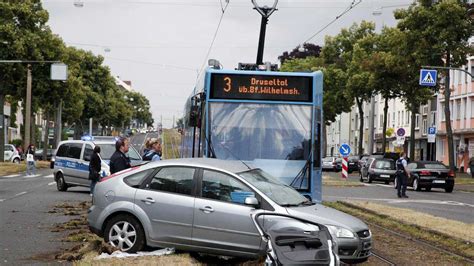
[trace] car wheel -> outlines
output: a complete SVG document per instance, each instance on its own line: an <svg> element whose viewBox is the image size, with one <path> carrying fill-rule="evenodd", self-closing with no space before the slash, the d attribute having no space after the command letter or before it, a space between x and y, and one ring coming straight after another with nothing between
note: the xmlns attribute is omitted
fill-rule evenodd
<svg viewBox="0 0 474 266"><path fill-rule="evenodd" d="M398 189L397 188L398 183L396 182L398 182L396 177L394 180L394 189Z"/></svg>
<svg viewBox="0 0 474 266"><path fill-rule="evenodd" d="M57 187L58 191L66 191L68 187L67 183L65 181L62 173L58 173L57 176L57 181L56 179Z"/></svg>
<svg viewBox="0 0 474 266"><path fill-rule="evenodd" d="M427 192L431 191L431 189L433 188L429 187L424 188L427 190L425 191L429 191Z"/></svg>
<svg viewBox="0 0 474 266"><path fill-rule="evenodd" d="M449 187L445 187L445 192L450 193L453 191L454 186L447 186Z"/></svg>
<svg viewBox="0 0 474 266"><path fill-rule="evenodd" d="M145 245L145 236L144 231L140 223L136 219L129 215L125 215L121 214L111 219L107 224L104 235L105 242L106 242L122 251L130 253L134 253L141 250Z"/></svg>
<svg viewBox="0 0 474 266"><path fill-rule="evenodd" d="M413 188L415 191L419 191L421 190L421 186L420 188L418 178L415 178L413 181Z"/></svg>
<svg viewBox="0 0 474 266"><path fill-rule="evenodd" d="M20 163L20 159L19 158L15 158L13 161L13 163L19 164Z"/></svg>

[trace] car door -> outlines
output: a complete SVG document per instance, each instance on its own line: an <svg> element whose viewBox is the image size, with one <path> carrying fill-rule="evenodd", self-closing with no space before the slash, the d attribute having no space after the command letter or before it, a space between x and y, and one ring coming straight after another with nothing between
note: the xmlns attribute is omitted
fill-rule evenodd
<svg viewBox="0 0 474 266"><path fill-rule="evenodd" d="M5 145L4 148L4 161L8 162L12 160L12 157L14 153L13 146L9 145Z"/></svg>
<svg viewBox="0 0 474 266"><path fill-rule="evenodd" d="M69 148L67 154L66 164L64 170L64 175L66 179L66 182L82 185L84 185L83 171L84 171L83 167L81 163L81 158L83 143L68 143Z"/></svg>
<svg viewBox="0 0 474 266"><path fill-rule="evenodd" d="M91 144L87 143L86 143L84 147L80 163L81 175L81 182L85 185L89 185L90 181L89 180L89 166L90 162L93 152L93 148Z"/></svg>
<svg viewBox="0 0 474 266"><path fill-rule="evenodd" d="M139 190L138 188L135 198L135 204L147 214L151 224L152 230L149 234L151 241L165 244L192 245L192 226L193 220L195 195L194 183L195 168L178 166L167 166L160 169L145 182Z"/></svg>
<svg viewBox="0 0 474 266"><path fill-rule="evenodd" d="M256 254L260 249L261 238L252 220L250 215L256 211L254 207L245 205L244 201L247 196L257 196L250 188L238 180L234 177L224 173L205 169L203 171L198 193L199 197L196 197L194 214L193 241L195 244L210 250L217 249L250 254L248 253Z"/></svg>

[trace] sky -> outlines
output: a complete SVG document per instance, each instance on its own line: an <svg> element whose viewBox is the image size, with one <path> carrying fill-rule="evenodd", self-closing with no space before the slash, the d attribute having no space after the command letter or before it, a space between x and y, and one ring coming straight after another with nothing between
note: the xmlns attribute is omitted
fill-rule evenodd
<svg viewBox="0 0 474 266"><path fill-rule="evenodd" d="M182 117L184 103L192 92L197 79L202 74L208 59L218 59L225 69L234 69L239 62L254 63L256 59L261 17L254 7L251 0L226 0L203 0L42 0L43 6L50 14L49 25L54 33L58 34L67 45L90 51L105 58L104 63L110 68L112 75L131 81L133 89L143 94L149 99L153 116L156 122L162 121L164 127L171 127L174 120ZM325 35L335 36L343 29L365 20L375 22L378 32L383 25L396 26L393 11L398 8L406 8L414 0L364 0L323 30L322 29L350 6L353 0L279 0L277 6L278 10L271 15L267 27L263 60L279 64L278 57L285 51L289 51L306 41L323 46ZM259 5L273 5L273 0L256 0ZM82 2L83 7L76 7L74 2ZM374 15L374 10L381 11L379 15Z"/></svg>

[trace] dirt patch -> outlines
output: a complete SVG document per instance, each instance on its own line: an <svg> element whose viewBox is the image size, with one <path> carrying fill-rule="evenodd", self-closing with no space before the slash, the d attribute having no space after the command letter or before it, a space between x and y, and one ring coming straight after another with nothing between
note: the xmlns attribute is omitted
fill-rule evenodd
<svg viewBox="0 0 474 266"><path fill-rule="evenodd" d="M324 186L341 187L359 187L364 186L364 184L358 181L353 180L349 179L344 179L341 177L335 177L323 174L322 179L322 183Z"/></svg>
<svg viewBox="0 0 474 266"><path fill-rule="evenodd" d="M26 171L26 162L19 163L19 164L5 162L1 162L3 163L0 163L0 176L10 175L11 174L15 174ZM36 164L37 169L42 169L49 168L50 166L50 162L44 161L37 161Z"/></svg>

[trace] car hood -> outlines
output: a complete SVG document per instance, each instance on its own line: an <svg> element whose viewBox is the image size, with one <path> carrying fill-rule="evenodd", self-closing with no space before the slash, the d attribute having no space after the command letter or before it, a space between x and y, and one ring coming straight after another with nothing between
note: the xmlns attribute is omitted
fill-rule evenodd
<svg viewBox="0 0 474 266"><path fill-rule="evenodd" d="M369 230L368 226L364 222L357 218L332 208L319 204L314 204L316 205L301 207L287 207L286 209L288 214L293 216L326 225L333 225L351 229L354 233L362 230Z"/></svg>

